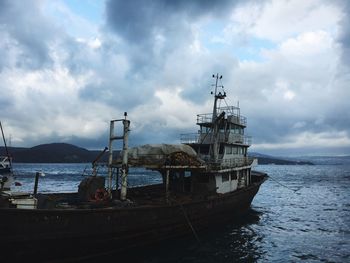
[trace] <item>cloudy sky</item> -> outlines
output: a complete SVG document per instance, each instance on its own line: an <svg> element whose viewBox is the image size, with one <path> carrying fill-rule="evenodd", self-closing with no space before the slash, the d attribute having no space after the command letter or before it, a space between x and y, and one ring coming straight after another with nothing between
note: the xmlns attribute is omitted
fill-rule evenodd
<svg viewBox="0 0 350 263"><path fill-rule="evenodd" d="M212 73L223 74L222 82L228 95L226 102L232 105L240 104L242 114L248 118L247 133L253 136L252 151L269 154L293 155L306 154L350 154L350 1L304 0L237 1L181 0L174 1L154 0L147 1L125 0L0 0L0 118L8 140L12 146L29 147L43 143L66 142L90 149L102 149L106 146L110 119L121 118L126 110L132 125L131 145L166 142L178 143L180 133L196 132L196 114L210 112L212 103L211 91L213 82Z"/></svg>

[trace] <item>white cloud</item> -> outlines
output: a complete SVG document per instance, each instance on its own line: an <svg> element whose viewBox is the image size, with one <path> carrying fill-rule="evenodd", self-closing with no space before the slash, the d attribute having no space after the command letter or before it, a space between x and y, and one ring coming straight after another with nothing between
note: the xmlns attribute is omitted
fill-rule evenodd
<svg viewBox="0 0 350 263"><path fill-rule="evenodd" d="M202 105L198 105L181 97L182 88L178 87L163 87L156 90L154 95L154 99L144 103L145 104L135 108L130 114L134 116L135 122L135 128L137 132L141 132L144 126L151 124L164 126L168 129L187 129L191 132L196 121L196 114L210 110L210 103L206 103Z"/></svg>
<svg viewBox="0 0 350 263"><path fill-rule="evenodd" d="M330 2L319 0L311 0L307 1L299 0L290 1L286 0L273 0L262 3L260 2L250 2L234 10L232 17L233 24L226 28L226 33L230 35L230 31L234 35L238 33L245 35L251 35L263 39L268 39L275 42L280 42L287 38L294 37L303 32L324 30L330 32L335 35L338 32L337 25L343 15L339 7Z"/></svg>

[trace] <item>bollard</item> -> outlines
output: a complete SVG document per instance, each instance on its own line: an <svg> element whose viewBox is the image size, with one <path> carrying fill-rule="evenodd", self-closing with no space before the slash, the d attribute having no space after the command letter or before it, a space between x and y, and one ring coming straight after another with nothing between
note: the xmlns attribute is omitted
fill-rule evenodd
<svg viewBox="0 0 350 263"><path fill-rule="evenodd" d="M36 172L35 178L34 189L34 193L32 194L37 194L38 184L39 178L40 176L44 176L46 175L42 172Z"/></svg>

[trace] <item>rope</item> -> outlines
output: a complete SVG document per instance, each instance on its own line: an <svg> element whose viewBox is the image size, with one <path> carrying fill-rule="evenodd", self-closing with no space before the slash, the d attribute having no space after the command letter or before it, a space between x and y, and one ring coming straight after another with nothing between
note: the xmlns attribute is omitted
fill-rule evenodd
<svg viewBox="0 0 350 263"><path fill-rule="evenodd" d="M229 106L225 98L224 97L224 101L227 107L229 107Z"/></svg>
<svg viewBox="0 0 350 263"><path fill-rule="evenodd" d="M84 176L87 168L87 165L86 165L81 176Z"/></svg>
<svg viewBox="0 0 350 263"><path fill-rule="evenodd" d="M180 206L183 213L188 224L192 231L192 232L198 243L200 243L200 240L195 230L188 217L186 212L183 207L181 203L179 203Z"/></svg>
<svg viewBox="0 0 350 263"><path fill-rule="evenodd" d="M294 192L295 193L300 190L300 188L298 189L294 189L287 186L281 183L269 175L269 179L270 178L277 183L282 186Z"/></svg>

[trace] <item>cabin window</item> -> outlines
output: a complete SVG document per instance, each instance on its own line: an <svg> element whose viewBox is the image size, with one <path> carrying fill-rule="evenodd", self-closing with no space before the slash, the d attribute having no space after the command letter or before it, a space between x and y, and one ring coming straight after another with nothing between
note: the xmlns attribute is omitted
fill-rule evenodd
<svg viewBox="0 0 350 263"><path fill-rule="evenodd" d="M191 171L185 171L184 173L184 177L191 177Z"/></svg>
<svg viewBox="0 0 350 263"><path fill-rule="evenodd" d="M237 177L236 172L232 172L231 176L231 180L237 180Z"/></svg>
<svg viewBox="0 0 350 263"><path fill-rule="evenodd" d="M219 150L219 154L223 154L224 152L224 147L221 143Z"/></svg>
<svg viewBox="0 0 350 263"><path fill-rule="evenodd" d="M238 154L242 154L243 152L243 148L241 147L234 147L236 148L236 152L234 153Z"/></svg>
<svg viewBox="0 0 350 263"><path fill-rule="evenodd" d="M238 147L233 147L232 152L234 154L238 154Z"/></svg>
<svg viewBox="0 0 350 263"><path fill-rule="evenodd" d="M228 146L227 148L226 146L226 154L232 154L232 147Z"/></svg>
<svg viewBox="0 0 350 263"><path fill-rule="evenodd" d="M230 174L223 174L222 177L222 182L226 182L229 181L230 176L228 175Z"/></svg>

